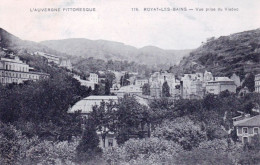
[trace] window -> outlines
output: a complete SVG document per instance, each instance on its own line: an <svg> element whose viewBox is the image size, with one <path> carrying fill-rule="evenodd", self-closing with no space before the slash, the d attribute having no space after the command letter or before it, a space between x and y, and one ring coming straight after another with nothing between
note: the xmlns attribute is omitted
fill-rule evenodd
<svg viewBox="0 0 260 165"><path fill-rule="evenodd" d="M248 132L248 128L244 127L243 129L242 127L242 133L247 134Z"/></svg>
<svg viewBox="0 0 260 165"><path fill-rule="evenodd" d="M108 146L111 147L113 146L113 139L108 139Z"/></svg>
<svg viewBox="0 0 260 165"><path fill-rule="evenodd" d="M244 144L249 142L249 141L248 137L243 137L243 142Z"/></svg>
<svg viewBox="0 0 260 165"><path fill-rule="evenodd" d="M255 134L258 134L259 132L259 128L257 127L256 126L253 130L254 135Z"/></svg>

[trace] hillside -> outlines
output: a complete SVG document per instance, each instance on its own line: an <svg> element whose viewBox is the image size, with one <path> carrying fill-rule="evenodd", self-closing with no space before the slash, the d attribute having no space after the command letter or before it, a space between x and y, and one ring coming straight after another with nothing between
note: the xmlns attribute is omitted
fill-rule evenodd
<svg viewBox="0 0 260 165"><path fill-rule="evenodd" d="M151 46L144 47L140 49L118 42L109 41L101 40L91 40L80 38L76 38L72 39L56 40L44 41L40 43L50 48L73 56L90 57L107 60L121 60L119 61L125 60L132 61L136 62L140 64L154 65L167 64L175 64L179 62L181 58L188 55L191 50L164 50L157 47Z"/></svg>
<svg viewBox="0 0 260 165"><path fill-rule="evenodd" d="M207 39L209 40L197 49L191 52L189 56L181 60L180 65L176 68L172 68L172 72L182 73L186 73L190 72L207 70L213 72L214 75L219 76L229 76L234 72L238 74L242 79L246 73L260 73L260 29L255 30L247 31L226 36L222 36L216 39L215 38Z"/></svg>
<svg viewBox="0 0 260 165"><path fill-rule="evenodd" d="M53 54L60 56L68 56L64 53L61 53L55 50L49 48L39 43L31 41L23 40L13 35L5 30L1 28L0 29L0 55L3 54L5 53L3 52L13 52L16 54L21 55L29 53L32 53L36 51L40 51L48 53Z"/></svg>

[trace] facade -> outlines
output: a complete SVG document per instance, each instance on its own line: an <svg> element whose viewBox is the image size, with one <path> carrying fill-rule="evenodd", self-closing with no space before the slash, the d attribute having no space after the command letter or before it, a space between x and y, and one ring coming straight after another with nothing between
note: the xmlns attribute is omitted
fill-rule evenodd
<svg viewBox="0 0 260 165"><path fill-rule="evenodd" d="M256 74L258 75L255 75L255 92L260 93L260 74Z"/></svg>
<svg viewBox="0 0 260 165"><path fill-rule="evenodd" d="M169 84L170 91L170 95L173 97L178 98L178 97L180 94L180 88L176 87L179 86L180 86L180 81L176 79L174 74L166 72L156 72L152 74L149 80L150 88L150 94L153 98L157 98L161 97L162 93L162 87L164 82L167 81L168 86Z"/></svg>
<svg viewBox="0 0 260 165"><path fill-rule="evenodd" d="M239 139L242 143L247 143L251 141L252 137L259 134L260 128L260 115L258 115L253 117L244 119L239 121L234 122L234 125L236 129L237 135Z"/></svg>
<svg viewBox="0 0 260 165"><path fill-rule="evenodd" d="M150 96L154 98L160 98L162 94L162 84L158 81L153 81L150 86Z"/></svg>
<svg viewBox="0 0 260 165"><path fill-rule="evenodd" d="M205 93L205 89L204 85L205 81L204 82L204 77L203 73L197 73L195 74L184 74L184 75L181 80L182 81L181 86L181 92L182 98L186 99L203 98ZM206 79L210 79L210 76L209 78Z"/></svg>
<svg viewBox="0 0 260 165"><path fill-rule="evenodd" d="M206 85L206 92L209 93L216 94L216 95L220 94L220 92L227 90L230 92L236 93L236 86L233 80L232 80L227 77L215 77L215 80L207 82Z"/></svg>
<svg viewBox="0 0 260 165"><path fill-rule="evenodd" d="M98 84L98 75L94 73L90 73L89 80L89 81L94 83L97 84Z"/></svg>
<svg viewBox="0 0 260 165"><path fill-rule="evenodd" d="M118 96L116 97L122 98L126 95L130 96L137 95L142 95L142 90L140 86L132 85L127 85L129 86L124 86L119 89L120 90L113 92Z"/></svg>
<svg viewBox="0 0 260 165"><path fill-rule="evenodd" d="M29 80L34 81L50 77L49 76L49 74L39 72L35 72L34 73L33 68L29 67L29 65L20 60L19 57L15 56L14 58L1 58L0 61L0 83L5 85L8 84L15 83L19 84Z"/></svg>
<svg viewBox="0 0 260 165"><path fill-rule="evenodd" d="M139 79L135 80L135 85L138 86L143 87L144 84L148 84L149 80L148 82L148 79Z"/></svg>

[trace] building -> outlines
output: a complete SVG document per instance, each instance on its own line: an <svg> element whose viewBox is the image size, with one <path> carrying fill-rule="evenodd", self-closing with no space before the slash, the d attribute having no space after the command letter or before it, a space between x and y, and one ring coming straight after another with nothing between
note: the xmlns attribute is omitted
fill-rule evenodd
<svg viewBox="0 0 260 165"><path fill-rule="evenodd" d="M162 95L162 84L158 81L153 81L150 86L150 96L154 98L160 98Z"/></svg>
<svg viewBox="0 0 260 165"><path fill-rule="evenodd" d="M245 119L234 122L234 127L235 125L237 135L239 139L242 143L247 143L251 141L252 137L259 134L260 124L260 115L255 116L250 118L245 118Z"/></svg>
<svg viewBox="0 0 260 165"><path fill-rule="evenodd" d="M88 114L92 112L94 106L100 106L101 102L109 103L110 102L114 103L118 103L118 97L116 96L89 96L79 101L72 106L68 111L68 113L74 113L79 111L81 114L83 118L83 119L88 117ZM103 133L99 131L97 131L100 141L99 146L102 148L113 147L117 145L117 141L116 140L115 135L113 132L109 132L106 136L104 142L101 135ZM107 128L103 128L101 129L105 129ZM83 124L84 126L84 123Z"/></svg>
<svg viewBox="0 0 260 165"><path fill-rule="evenodd" d="M99 106L102 101L107 102L113 101L113 102L117 103L118 101L118 97L116 96L89 96L81 100L76 103L69 109L68 113L74 113L78 111L83 115L88 115L94 109L92 109L95 105Z"/></svg>
<svg viewBox="0 0 260 165"><path fill-rule="evenodd" d="M94 73L90 73L89 80L89 81L94 83L97 84L98 84L98 75Z"/></svg>
<svg viewBox="0 0 260 165"><path fill-rule="evenodd" d="M214 78L211 72L205 71L204 74L204 82L212 81Z"/></svg>
<svg viewBox="0 0 260 165"><path fill-rule="evenodd" d="M80 76L76 75L74 75L73 78L79 81L81 85L81 86L90 87L91 87L91 88L93 91L95 87L95 83L90 81L81 79Z"/></svg>
<svg viewBox="0 0 260 165"><path fill-rule="evenodd" d="M255 75L255 92L260 93L260 74L256 74L258 75Z"/></svg>
<svg viewBox="0 0 260 165"><path fill-rule="evenodd" d="M216 95L220 94L220 92L228 90L230 92L236 93L236 86L233 80L232 80L227 77L215 77L215 80L209 81L206 83L206 92L209 93L216 94Z"/></svg>
<svg viewBox="0 0 260 165"><path fill-rule="evenodd" d="M194 74L184 74L184 75L181 79L181 94L182 98L186 99L203 98L205 93L205 89L204 85L205 81L204 82L204 77L203 73L196 73ZM208 81L211 78L207 78Z"/></svg>
<svg viewBox="0 0 260 165"><path fill-rule="evenodd" d="M162 93L162 87L164 82L166 81L169 86L170 89L169 90L171 96L177 98L180 94L180 90L179 85L180 87L180 81L176 79L175 75L171 73L165 72L154 72L149 79L150 89L150 94L153 98L157 98L161 97Z"/></svg>
<svg viewBox="0 0 260 165"><path fill-rule="evenodd" d="M135 85L138 86L143 87L144 84L148 84L149 83L148 79L136 79L135 81Z"/></svg>
<svg viewBox="0 0 260 165"><path fill-rule="evenodd" d="M34 53L34 55L39 55L37 56L45 57L49 63L51 62L55 62L54 63L59 65L60 64L60 60L59 57L54 55L42 52L37 51L37 52Z"/></svg>
<svg viewBox="0 0 260 165"><path fill-rule="evenodd" d="M126 95L130 96L137 95L142 95L142 88L140 86L132 85L127 85L129 86L124 86L119 89L118 91L114 91L115 94L120 98L122 98Z"/></svg>
<svg viewBox="0 0 260 165"><path fill-rule="evenodd" d="M35 72L34 69L27 64L20 60L19 57L15 56L12 58L1 58L0 61L0 83L4 85L14 83L19 84L29 80L34 81L41 80L39 79L44 79L49 77L49 74L39 72Z"/></svg>
<svg viewBox="0 0 260 165"><path fill-rule="evenodd" d="M61 59L60 62L59 66L65 68L69 69L67 70L72 70L73 68L70 60L68 59Z"/></svg>

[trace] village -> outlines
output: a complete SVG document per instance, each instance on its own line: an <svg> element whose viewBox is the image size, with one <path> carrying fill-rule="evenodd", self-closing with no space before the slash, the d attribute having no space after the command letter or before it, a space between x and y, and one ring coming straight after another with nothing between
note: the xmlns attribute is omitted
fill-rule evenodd
<svg viewBox="0 0 260 165"><path fill-rule="evenodd" d="M145 106L149 107L149 103L154 100L165 98L174 102L174 101L182 99L203 99L207 94L219 95L223 92L235 93L238 97L242 97L252 92L245 86L241 88L243 81L240 80L239 76L234 73L231 77L214 77L212 73L207 71L203 72L198 72L190 74L185 74L180 77L166 71L160 71L150 74L150 77L145 77L136 72L118 71L109 70L105 71L99 71L96 73L90 73L88 78L82 79L81 76L72 72L73 68L69 59L61 59L57 56L41 52L36 52L31 55L43 57L48 63L66 69L73 78L78 81L81 85L94 90L100 85L107 86L106 74L108 73L114 75L111 86L110 84L105 95L92 95L82 99L73 105L68 109L68 113L73 113L80 112L84 118L88 118L88 115L92 113L93 107L100 106L102 102L108 103L111 102L118 103L118 100L127 97L133 97L139 103ZM13 84L20 84L29 81L36 81L48 79L50 75L46 73L37 72L27 64L20 60L18 56L11 54L6 58L1 58L0 63L0 83L4 85ZM245 144L250 142L252 137L258 134L260 126L259 123L260 115L252 116L243 112L239 112L240 114L232 118L234 127L237 135L241 143ZM118 145L114 132L109 132L108 138L105 138L104 142L99 144L100 148L114 147ZM255 89L252 93L260 93L260 74L256 74L254 79ZM259 114L260 106L256 103L252 110ZM102 131L97 131L100 141L102 141ZM237 93L238 87L241 89ZM103 129L106 130L105 126Z"/></svg>

